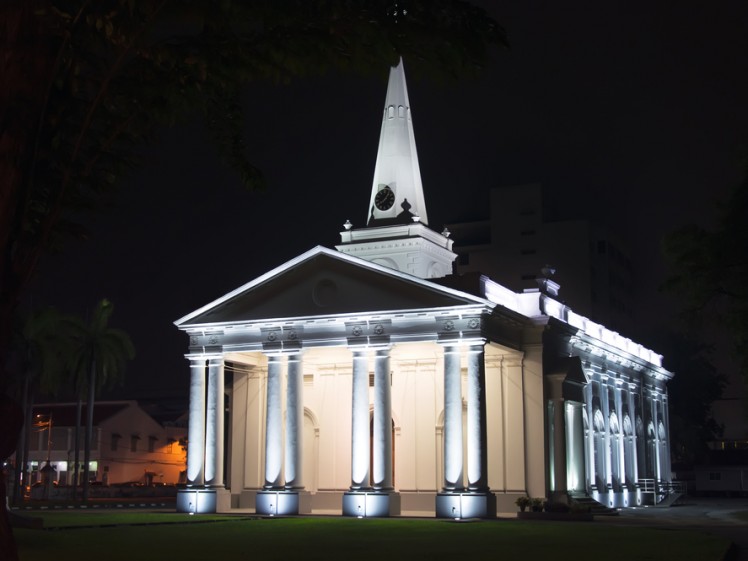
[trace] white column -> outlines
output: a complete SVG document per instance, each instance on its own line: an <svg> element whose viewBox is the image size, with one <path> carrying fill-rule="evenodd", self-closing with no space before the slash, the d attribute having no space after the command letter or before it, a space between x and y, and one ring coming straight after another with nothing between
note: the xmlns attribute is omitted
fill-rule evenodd
<svg viewBox="0 0 748 561"><path fill-rule="evenodd" d="M444 345L444 491L458 491L463 489L463 450L461 376L460 350L458 346L454 345L445 346Z"/></svg>
<svg viewBox="0 0 748 561"><path fill-rule="evenodd" d="M205 358L190 358L191 377L190 382L190 403L188 433L187 482L188 485L196 486L204 484L205 433Z"/></svg>
<svg viewBox="0 0 748 561"><path fill-rule="evenodd" d="M650 402L652 421L654 432L653 440L654 456L654 472L653 476L657 483L660 483L662 470L661 469L660 444L659 433L659 418L658 403L656 398L654 395L650 397Z"/></svg>
<svg viewBox="0 0 748 561"><path fill-rule="evenodd" d="M391 399L390 365L389 348L376 350L375 357L373 440L373 487L378 490L392 490L392 432Z"/></svg>
<svg viewBox="0 0 748 561"><path fill-rule="evenodd" d="M601 409L604 420L604 431L603 435L604 451L604 470L605 482L608 489L612 488L612 448L610 424L610 414L609 397L608 378L604 375L600 388Z"/></svg>
<svg viewBox="0 0 748 561"><path fill-rule="evenodd" d="M594 424L594 409L593 405L594 397L594 381L590 381L585 388L585 394L586 404L585 404L587 420L587 437L586 441L588 466L588 484L591 490L597 490L596 455L597 446L596 437L596 432Z"/></svg>
<svg viewBox="0 0 748 561"><path fill-rule="evenodd" d="M205 484L220 488L224 485L223 476L224 420L224 368L222 356L208 359L208 388L206 426L205 475Z"/></svg>
<svg viewBox="0 0 748 561"><path fill-rule="evenodd" d="M670 443L669 402L667 394L663 394L662 399L662 418L665 429L666 436L665 440L662 444L664 461L664 477L667 482L672 482L671 452Z"/></svg>
<svg viewBox="0 0 748 561"><path fill-rule="evenodd" d="M488 489L486 476L487 472L486 414L484 348L484 344L473 344L468 349L467 394L467 432L468 490L475 492L482 492Z"/></svg>
<svg viewBox="0 0 748 561"><path fill-rule="evenodd" d="M352 437L351 460L351 490L357 490L369 488L370 446L369 410L369 388L367 355L365 350L353 350L353 359L352 402Z"/></svg>
<svg viewBox="0 0 748 561"><path fill-rule="evenodd" d="M303 378L301 353L288 355L287 391L286 404L286 430L285 453L285 489L303 489L303 483L302 476L303 472L302 453L303 446L302 442L303 434Z"/></svg>
<svg viewBox="0 0 748 561"><path fill-rule="evenodd" d="M282 489L282 456L283 452L282 441L282 414L281 391L282 355L270 355L268 359L266 417L265 464L265 489Z"/></svg>
<svg viewBox="0 0 748 561"><path fill-rule="evenodd" d="M635 487L638 483L638 464L636 424L636 420L637 416L635 398L634 396L635 388L631 383L626 386L626 396L631 424L632 431L630 437L629 452L630 460L629 479Z"/></svg>

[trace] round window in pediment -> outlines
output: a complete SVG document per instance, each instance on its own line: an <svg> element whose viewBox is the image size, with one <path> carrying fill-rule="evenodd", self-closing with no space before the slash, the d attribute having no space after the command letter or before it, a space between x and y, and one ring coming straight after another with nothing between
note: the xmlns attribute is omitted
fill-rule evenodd
<svg viewBox="0 0 748 561"><path fill-rule="evenodd" d="M323 279L318 281L313 290L312 298L315 304L320 307L325 307L329 306L335 302L338 288L335 282L329 279Z"/></svg>

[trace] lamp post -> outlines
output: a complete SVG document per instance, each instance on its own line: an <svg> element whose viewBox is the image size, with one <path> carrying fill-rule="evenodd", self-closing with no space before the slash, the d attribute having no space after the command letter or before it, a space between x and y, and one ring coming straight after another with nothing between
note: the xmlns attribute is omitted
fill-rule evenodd
<svg viewBox="0 0 748 561"><path fill-rule="evenodd" d="M52 440L51 433L53 425L51 412L47 417L46 422L41 419L45 416L39 413L36 417L40 419L35 425L41 428L46 428L48 433L47 440L47 453L46 466L41 470L42 479L44 487L44 498L49 498L51 492L51 488L53 484L53 474L54 470L51 465L51 448Z"/></svg>

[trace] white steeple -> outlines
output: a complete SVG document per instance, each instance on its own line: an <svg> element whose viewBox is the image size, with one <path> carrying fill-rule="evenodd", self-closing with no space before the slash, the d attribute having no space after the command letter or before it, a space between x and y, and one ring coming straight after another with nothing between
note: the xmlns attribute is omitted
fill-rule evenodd
<svg viewBox="0 0 748 561"><path fill-rule="evenodd" d="M345 231L341 232L341 245L335 246L339 251L425 279L442 277L452 273L452 263L456 257L448 231L437 233L427 226L427 214L416 149L409 102L402 60L390 72L376 164L368 211L366 227L356 228L348 220L344 225Z"/></svg>
<svg viewBox="0 0 748 561"><path fill-rule="evenodd" d="M419 217L420 221L426 225L428 221L419 166L403 63L401 59L398 65L390 70L388 86L385 102L379 144L367 219L367 224L374 225L381 219L394 219L405 211L399 222L407 222L411 220L411 215ZM402 206L407 199L407 205ZM383 189L385 193L379 194Z"/></svg>

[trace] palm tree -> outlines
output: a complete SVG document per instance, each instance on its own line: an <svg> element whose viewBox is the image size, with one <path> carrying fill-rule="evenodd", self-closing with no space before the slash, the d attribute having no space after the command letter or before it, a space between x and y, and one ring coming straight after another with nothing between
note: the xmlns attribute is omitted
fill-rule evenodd
<svg viewBox="0 0 748 561"><path fill-rule="evenodd" d="M23 469L23 479L15 477L13 489L15 501L19 501L22 495L21 488L27 483L25 467L28 463L28 429L31 425L32 408L35 394L37 390L47 393L56 393L64 382L66 366L65 351L66 347L62 326L64 318L55 308L47 307L30 313L16 328L14 340L15 370L21 390L19 400L24 413L24 424L20 433L16 456L18 469Z"/></svg>
<svg viewBox="0 0 748 561"><path fill-rule="evenodd" d="M93 423L94 402L96 394L103 386L112 384L122 378L126 362L134 357L134 347L130 338L124 331L109 327L108 323L113 311L113 305L106 297L97 304L89 322L83 321L79 318L69 317L69 335L71 342L71 352L70 371L74 379L81 381L81 388L86 390L88 395L84 447L84 459L83 502L87 501L89 492L89 470Z"/></svg>

